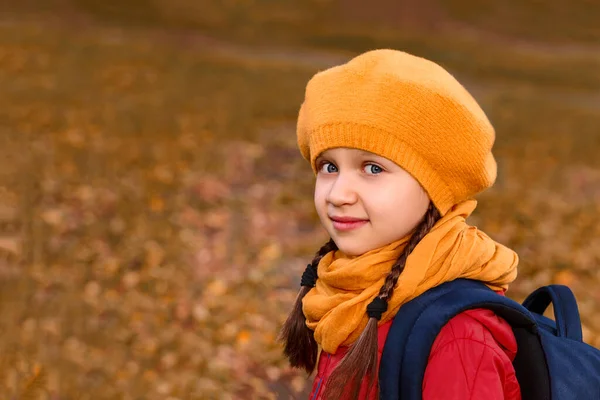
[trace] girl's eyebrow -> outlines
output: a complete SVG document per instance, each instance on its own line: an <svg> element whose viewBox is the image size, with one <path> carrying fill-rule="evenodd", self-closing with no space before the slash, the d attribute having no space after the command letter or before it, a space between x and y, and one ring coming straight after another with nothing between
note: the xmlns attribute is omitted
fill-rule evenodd
<svg viewBox="0 0 600 400"><path fill-rule="evenodd" d="M357 157L361 159L367 159L378 160L383 158L379 156L378 155L360 150L360 151ZM326 156L321 154L315 159L315 163L318 163L324 159L333 159L329 156Z"/></svg>
<svg viewBox="0 0 600 400"><path fill-rule="evenodd" d="M361 151L359 155L357 156L362 160L367 159L372 160L378 162L383 162L381 161L386 159L385 158L375 154L367 152Z"/></svg>
<svg viewBox="0 0 600 400"><path fill-rule="evenodd" d="M371 153L367 152L361 151L360 156L364 158L370 158L375 159L382 158L382 157L376 154Z"/></svg>

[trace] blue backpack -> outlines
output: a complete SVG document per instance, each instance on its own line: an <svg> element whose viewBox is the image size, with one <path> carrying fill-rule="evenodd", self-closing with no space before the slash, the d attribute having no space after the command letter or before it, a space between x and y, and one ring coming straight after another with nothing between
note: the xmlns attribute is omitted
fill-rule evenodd
<svg viewBox="0 0 600 400"><path fill-rule="evenodd" d="M431 347L442 327L453 317L463 311L475 308L489 309L510 323L516 338L518 348L516 357L513 363L523 400L600 400L600 350L583 343L580 317L575 297L569 287L558 285L541 287L528 296L522 305L496 293L480 282L463 279L445 283L428 291L402 306L394 319L383 349L379 374L380 400L422 400L422 383ZM553 304L555 321L542 316L549 304Z"/></svg>

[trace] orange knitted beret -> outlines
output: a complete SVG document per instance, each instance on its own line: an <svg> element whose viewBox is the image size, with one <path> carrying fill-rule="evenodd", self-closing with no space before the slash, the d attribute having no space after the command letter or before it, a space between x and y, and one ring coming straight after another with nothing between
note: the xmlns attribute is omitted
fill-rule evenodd
<svg viewBox="0 0 600 400"><path fill-rule="evenodd" d="M310 162L316 175L315 158L327 149L339 147L362 149L379 155L393 161L412 175L424 188L443 216L456 204L471 197L494 184L497 171L496 163L491 151L495 138L494 129L482 109L462 85L442 67L431 61L399 51L383 49L366 52L343 64L318 73L308 82L297 122L297 135L298 145L303 157Z"/></svg>

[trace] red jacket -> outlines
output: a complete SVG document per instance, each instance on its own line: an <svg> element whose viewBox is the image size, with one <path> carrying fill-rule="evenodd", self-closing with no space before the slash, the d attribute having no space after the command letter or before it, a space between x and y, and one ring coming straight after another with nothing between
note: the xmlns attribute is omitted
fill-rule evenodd
<svg viewBox="0 0 600 400"><path fill-rule="evenodd" d="M516 340L509 324L489 310L475 309L458 314L444 326L433 344L426 369L423 384L423 400L521 400L520 390L512 363L516 354L517 348ZM320 400L328 377L347 351L346 347L341 347L334 355L321 351L317 372L309 400ZM379 360L392 320L378 327L378 340ZM364 385L359 399L376 400L374 395L367 397Z"/></svg>

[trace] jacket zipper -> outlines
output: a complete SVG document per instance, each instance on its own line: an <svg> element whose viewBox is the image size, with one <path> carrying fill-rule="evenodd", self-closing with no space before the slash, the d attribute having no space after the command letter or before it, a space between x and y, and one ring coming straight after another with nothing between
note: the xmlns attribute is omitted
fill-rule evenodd
<svg viewBox="0 0 600 400"><path fill-rule="evenodd" d="M323 382L324 377L321 377L318 382L317 385L314 396L309 400L316 400L321 387L321 385ZM324 371L327 372L327 369L331 356L330 354L326 354L328 355L325 366L324 367Z"/></svg>

